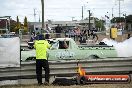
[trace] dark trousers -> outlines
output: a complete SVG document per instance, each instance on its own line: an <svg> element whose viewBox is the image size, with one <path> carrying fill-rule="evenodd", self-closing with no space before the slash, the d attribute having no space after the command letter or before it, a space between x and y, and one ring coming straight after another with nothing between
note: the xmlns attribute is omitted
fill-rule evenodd
<svg viewBox="0 0 132 88"><path fill-rule="evenodd" d="M36 71L37 79L38 83L42 83L42 66L44 68L45 74L45 81L48 82L49 82L49 71L50 73L49 68L48 60L42 59L36 59Z"/></svg>

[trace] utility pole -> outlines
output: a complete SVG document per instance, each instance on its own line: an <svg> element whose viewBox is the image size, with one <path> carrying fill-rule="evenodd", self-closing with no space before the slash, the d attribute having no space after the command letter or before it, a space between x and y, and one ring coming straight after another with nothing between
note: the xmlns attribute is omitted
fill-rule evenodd
<svg viewBox="0 0 132 88"><path fill-rule="evenodd" d="M44 29L44 0L41 0L42 8L42 29Z"/></svg>
<svg viewBox="0 0 132 88"><path fill-rule="evenodd" d="M120 0L119 1L119 19L120 17Z"/></svg>
<svg viewBox="0 0 132 88"><path fill-rule="evenodd" d="M90 19L91 13L90 15L90 10L88 10L89 14L89 20L88 18L89 21L87 33L86 40L88 39L90 28Z"/></svg>
<svg viewBox="0 0 132 88"><path fill-rule="evenodd" d="M39 15L39 23L40 21L40 13Z"/></svg>
<svg viewBox="0 0 132 88"><path fill-rule="evenodd" d="M123 15L125 19L125 25L124 30L126 30L126 13L124 14Z"/></svg>
<svg viewBox="0 0 132 88"><path fill-rule="evenodd" d="M119 19L121 16L121 11L120 7L121 1L125 1L123 0L118 0L119 2Z"/></svg>
<svg viewBox="0 0 132 88"><path fill-rule="evenodd" d="M36 23L36 16L35 7L34 10L34 20Z"/></svg>
<svg viewBox="0 0 132 88"><path fill-rule="evenodd" d="M83 5L82 7L82 21L83 19Z"/></svg>
<svg viewBox="0 0 132 88"><path fill-rule="evenodd" d="M89 10L89 31L90 31L91 26L90 23L90 18L91 14L89 9L88 12ZM89 32L88 31L88 33L89 36Z"/></svg>
<svg viewBox="0 0 132 88"><path fill-rule="evenodd" d="M120 20L121 16L121 11L120 7L121 1L124 1L122 0L118 0L119 2L119 22L121 23L121 18ZM121 29L121 24L120 26Z"/></svg>
<svg viewBox="0 0 132 88"><path fill-rule="evenodd" d="M114 16L113 11L114 8L112 8L112 20Z"/></svg>

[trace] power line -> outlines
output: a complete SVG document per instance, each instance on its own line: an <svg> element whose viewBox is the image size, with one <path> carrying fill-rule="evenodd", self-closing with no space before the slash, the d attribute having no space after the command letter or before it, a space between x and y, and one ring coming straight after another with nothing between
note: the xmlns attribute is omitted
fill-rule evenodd
<svg viewBox="0 0 132 88"><path fill-rule="evenodd" d="M44 8L47 9L69 9L67 10L72 9L80 9L81 10L83 8ZM110 8L96 8L92 7L94 8L84 8L87 9L112 9ZM119 8L114 8L117 9Z"/></svg>
<svg viewBox="0 0 132 88"><path fill-rule="evenodd" d="M80 9L81 10L83 8L44 8L47 9L51 9L55 10L56 9L61 9L63 10L68 9L66 10L73 9L78 9L76 10ZM13 8L15 9L5 9L8 10L25 10L23 9L27 10L31 10L31 8L21 8L17 9ZM110 8L96 8L92 7L94 8L84 8L87 9L112 9ZM117 9L119 8L114 8Z"/></svg>

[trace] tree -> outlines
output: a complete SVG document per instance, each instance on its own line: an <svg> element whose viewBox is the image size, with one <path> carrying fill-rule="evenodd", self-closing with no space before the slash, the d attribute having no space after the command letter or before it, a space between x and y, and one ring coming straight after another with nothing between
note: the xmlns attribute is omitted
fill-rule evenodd
<svg viewBox="0 0 132 88"><path fill-rule="evenodd" d="M132 24L132 15L127 15L129 16L123 15L126 17L115 17L112 19L111 20L112 23L121 23L121 22L125 23L125 29L127 30L128 29L128 25L131 24Z"/></svg>
<svg viewBox="0 0 132 88"><path fill-rule="evenodd" d="M129 30L131 29L131 26L129 25L132 25L132 15L129 15L125 17L126 19L126 29Z"/></svg>
<svg viewBox="0 0 132 88"><path fill-rule="evenodd" d="M24 32L27 32L28 31L28 27L27 18L25 15L24 22Z"/></svg>
<svg viewBox="0 0 132 88"><path fill-rule="evenodd" d="M128 15L127 17L126 15L126 23L132 23L132 15Z"/></svg>
<svg viewBox="0 0 132 88"><path fill-rule="evenodd" d="M18 30L16 26L17 24L17 22L13 20L10 20L10 31L13 32L18 32Z"/></svg>
<svg viewBox="0 0 132 88"><path fill-rule="evenodd" d="M125 18L123 17L113 17L115 18L111 19L111 23L116 23L125 22Z"/></svg>
<svg viewBox="0 0 132 88"><path fill-rule="evenodd" d="M11 23L10 27L12 32L14 32L18 33L20 28L21 28L21 23L19 21L18 15L16 18L17 21L11 20L10 23Z"/></svg>
<svg viewBox="0 0 132 88"><path fill-rule="evenodd" d="M17 22L16 27L19 31L20 27L20 24L18 16L17 17Z"/></svg>
<svg viewBox="0 0 132 88"><path fill-rule="evenodd" d="M94 18L95 20L95 26L97 29L101 29L102 32L104 29L104 21L102 20L97 19L99 18Z"/></svg>

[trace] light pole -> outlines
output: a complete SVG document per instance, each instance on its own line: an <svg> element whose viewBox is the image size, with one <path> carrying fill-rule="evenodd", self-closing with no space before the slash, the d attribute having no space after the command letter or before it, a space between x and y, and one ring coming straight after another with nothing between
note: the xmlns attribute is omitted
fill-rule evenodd
<svg viewBox="0 0 132 88"><path fill-rule="evenodd" d="M121 16L121 11L120 4L121 6L121 1L125 1L123 0L118 0L119 2L119 19Z"/></svg>
<svg viewBox="0 0 132 88"><path fill-rule="evenodd" d="M83 19L83 5L82 7L82 21Z"/></svg>
<svg viewBox="0 0 132 88"><path fill-rule="evenodd" d="M88 11L89 13L89 32L91 27L90 22L90 18L91 14L89 9ZM89 35L89 34L88 33L88 35Z"/></svg>
<svg viewBox="0 0 132 88"><path fill-rule="evenodd" d="M44 0L41 0L42 8L42 29L44 29Z"/></svg>
<svg viewBox="0 0 132 88"><path fill-rule="evenodd" d="M123 14L125 21L125 25L124 30L126 30L126 14L127 13Z"/></svg>
<svg viewBox="0 0 132 88"><path fill-rule="evenodd" d="M90 15L90 10L88 10L89 14L89 19L87 20L89 20L87 33L86 39L88 39L89 34L91 26L90 28L90 17L91 13Z"/></svg>
<svg viewBox="0 0 132 88"><path fill-rule="evenodd" d="M82 20L84 20L86 12L85 14L85 11L87 8L86 9L87 5L85 4L83 4L82 7ZM88 3L88 2L87 1L87 3Z"/></svg>
<svg viewBox="0 0 132 88"><path fill-rule="evenodd" d="M124 17L124 27L121 27L125 29L123 30L126 30L126 24L127 26L126 21L126 13L128 12L124 11L121 13L119 14L122 14Z"/></svg>
<svg viewBox="0 0 132 88"><path fill-rule="evenodd" d="M36 23L36 8L34 8L34 20Z"/></svg>

